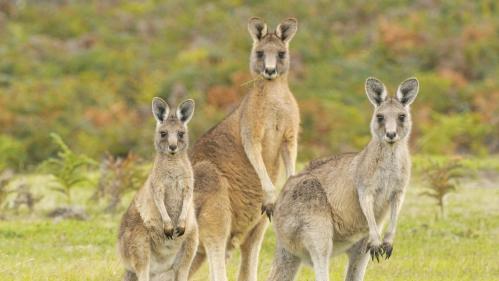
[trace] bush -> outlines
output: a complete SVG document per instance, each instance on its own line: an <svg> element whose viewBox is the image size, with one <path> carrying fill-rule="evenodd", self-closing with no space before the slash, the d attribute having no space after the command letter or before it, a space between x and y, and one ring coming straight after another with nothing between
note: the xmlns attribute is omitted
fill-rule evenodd
<svg viewBox="0 0 499 281"><path fill-rule="evenodd" d="M126 157L118 157L108 154L103 160L100 165L100 176L97 188L91 199L94 201L98 201L103 199L107 201L106 212L115 212L123 197L127 192L138 190L145 182L148 174L137 155L130 152Z"/></svg>
<svg viewBox="0 0 499 281"><path fill-rule="evenodd" d="M26 155L25 148L22 142L18 141L15 139L7 135L0 135L0 171L9 168L17 169L23 166L24 162L26 159Z"/></svg>
<svg viewBox="0 0 499 281"><path fill-rule="evenodd" d="M421 174L426 184L424 187L425 191L421 192L420 195L429 197L434 199L440 210L440 214L442 218L445 217L445 199L450 192L455 192L458 186L460 178L470 174L470 170L465 168L460 158L454 158L444 162L430 159L428 161L421 170Z"/></svg>

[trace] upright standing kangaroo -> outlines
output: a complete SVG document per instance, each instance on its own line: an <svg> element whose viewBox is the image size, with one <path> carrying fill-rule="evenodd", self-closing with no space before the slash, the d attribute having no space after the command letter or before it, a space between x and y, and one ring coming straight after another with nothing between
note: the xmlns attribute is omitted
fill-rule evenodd
<svg viewBox="0 0 499 281"><path fill-rule="evenodd" d="M187 153L188 142L187 125L192 116L194 109L194 103L191 99L180 104L175 114L170 112L168 104L160 98L153 98L153 115L157 121L154 141L156 152L156 156L151 174L143 187L139 190L122 219L119 234L119 250L126 269L124 281L138 280L143 281L155 280L160 281L187 281L190 267L197 249L198 241L198 234L193 201L193 173Z"/></svg>
<svg viewBox="0 0 499 281"><path fill-rule="evenodd" d="M288 88L287 75L289 67L289 43L297 30L297 20L287 19L277 26L275 32L270 32L264 22L258 18L250 18L248 28L253 40L253 46L250 58L250 69L256 80L254 88L245 96L240 105L221 122L202 136L195 145L192 154L192 158L195 177L195 199L196 211L200 232L200 246L191 270L191 275L195 272L207 256L212 281L226 281L226 256L232 248L240 246L241 251L241 261L238 281L256 281L259 251L268 222L262 212L271 218L276 192L274 185L278 176L282 159L288 177L294 174L299 126L299 111L295 98Z"/></svg>
<svg viewBox="0 0 499 281"><path fill-rule="evenodd" d="M346 252L350 258L345 280L354 281L363 280L370 254L371 258L390 257L399 212L404 198L405 190L410 178L411 165L408 144L409 135L411 130L410 105L414 100L419 90L419 82L415 79L408 79L400 85L394 98L388 97L385 85L372 77L366 80L366 94L375 107L370 127L372 138L368 145L361 152L340 155L314 161L302 172L288 180L276 203L274 226L277 238L277 247L274 260L268 281L292 281L302 261L313 265L317 281L329 281L328 266L330 257ZM390 222L382 241L380 231L390 208Z"/></svg>

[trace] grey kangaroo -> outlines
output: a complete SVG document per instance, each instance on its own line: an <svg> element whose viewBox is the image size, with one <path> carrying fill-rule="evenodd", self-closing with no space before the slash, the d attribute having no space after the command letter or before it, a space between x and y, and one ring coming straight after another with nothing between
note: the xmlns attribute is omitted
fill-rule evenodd
<svg viewBox="0 0 499 281"><path fill-rule="evenodd" d="M159 98L153 98L152 109L154 116L157 121L154 140L156 156L152 170L145 184L137 193L121 221L118 246L126 271L124 280L129 281L136 280L143 281L156 280L187 281L189 271L198 243L198 232L193 201L193 173L187 153L188 141L187 124L193 115L194 107L194 100L188 100L179 105L176 112L171 112L167 103Z"/></svg>
<svg viewBox="0 0 499 281"><path fill-rule="evenodd" d="M354 281L363 280L369 257L378 259L384 256L387 260L392 254L394 237L399 213L410 177L411 166L408 142L411 129L410 105L415 99L419 89L419 84L415 77L400 83L395 97L389 97L383 83L374 78L368 78L365 85L366 94L374 107L374 113L370 124L372 139L361 152L344 154L312 161L304 171L288 180L276 203L274 224L277 240L277 248L268 281L292 281L302 261L314 267L316 281L329 281L328 265L330 257L346 252L349 257L348 267L345 280ZM390 216L388 228L382 240L380 231L389 212Z"/></svg>

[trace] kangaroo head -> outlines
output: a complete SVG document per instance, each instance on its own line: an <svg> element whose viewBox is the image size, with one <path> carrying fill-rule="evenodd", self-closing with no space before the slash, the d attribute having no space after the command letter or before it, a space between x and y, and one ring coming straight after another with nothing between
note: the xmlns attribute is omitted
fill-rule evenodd
<svg viewBox="0 0 499 281"><path fill-rule="evenodd" d="M249 20L248 27L249 32L253 40L253 45L250 57L250 70L252 74L257 76L259 75L268 80L273 80L281 75L286 74L289 68L290 61L289 56L289 43L297 31L297 20L293 18L289 18L280 23L274 32L270 32L262 19L254 17Z"/></svg>
<svg viewBox="0 0 499 281"><path fill-rule="evenodd" d="M171 112L168 103L161 98L155 97L152 102L152 112L157 122L154 139L155 148L158 153L165 154L174 155L179 152L186 150L188 146L188 135L187 124L191 119L194 111L195 105L193 100L189 99L183 102L177 107L176 112Z"/></svg>
<svg viewBox="0 0 499 281"><path fill-rule="evenodd" d="M381 81L371 77L366 80L365 88L367 96L375 108L370 127L372 135L379 140L389 144L393 144L401 140L407 139L410 133L412 124L410 113L410 105L415 99L419 90L419 81L415 78L410 78L401 83L398 88L395 97L388 97L387 91L385 86Z"/></svg>

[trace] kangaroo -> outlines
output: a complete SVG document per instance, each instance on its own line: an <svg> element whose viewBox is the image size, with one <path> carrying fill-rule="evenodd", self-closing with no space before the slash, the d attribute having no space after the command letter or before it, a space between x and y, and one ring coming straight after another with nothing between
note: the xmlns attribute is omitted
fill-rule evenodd
<svg viewBox="0 0 499 281"><path fill-rule="evenodd" d="M160 98L155 97L152 103L152 111L157 122L154 140L156 155L152 170L145 184L137 193L121 221L118 246L121 257L126 269L124 281L138 280L143 281L156 280L187 281L189 270L198 245L198 232L193 201L193 173L187 152L188 142L188 135L187 124L192 117L194 110L194 100L187 100L179 105L175 113L171 113L168 104Z"/></svg>
<svg viewBox="0 0 499 281"><path fill-rule="evenodd" d="M275 256L268 281L293 281L301 262L313 265L316 281L327 281L329 272L328 268L329 258L345 252L350 256L345 280L353 281L363 280L369 257L374 260L384 256L387 260L392 254L394 237L399 213L410 177L411 166L408 142L411 129L410 106L419 91L419 84L415 77L400 83L395 97L388 97L384 84L375 78L368 78L365 85L366 94L375 107L370 126L372 139L360 153L349 153L312 161L304 171L288 179L276 203L274 226L277 239ZM390 222L382 241L380 233L390 208Z"/></svg>
<svg viewBox="0 0 499 281"><path fill-rule="evenodd" d="M292 18L282 21L273 32L269 31L263 20L259 18L251 18L247 27L254 42L250 57L250 70L256 81L254 86L243 99L239 106L222 121L202 136L195 144L191 156L195 178L195 198L196 214L200 231L200 246L191 269L192 276L207 256L212 281L226 281L227 277L225 264L226 256L235 246L241 249L241 261L238 280L245 281L256 281L259 251L268 222L263 213L271 219L276 193L274 185L279 175L281 160L284 164L287 178L294 174L297 151L297 143L300 118L297 103L288 86L287 77L289 66L289 43L297 30L297 20Z"/></svg>

